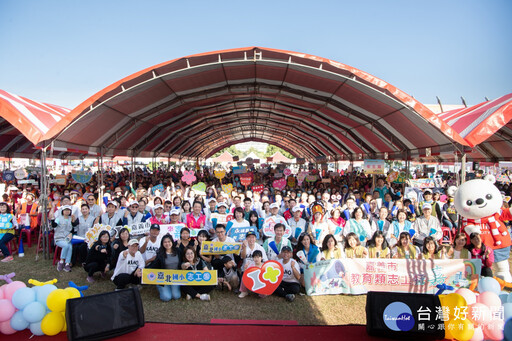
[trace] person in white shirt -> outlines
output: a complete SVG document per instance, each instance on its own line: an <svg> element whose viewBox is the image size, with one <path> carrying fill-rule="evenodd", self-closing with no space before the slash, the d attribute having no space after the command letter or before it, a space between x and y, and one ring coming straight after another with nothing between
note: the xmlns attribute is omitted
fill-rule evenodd
<svg viewBox="0 0 512 341"><path fill-rule="evenodd" d="M150 227L149 235L143 237L140 241L140 249L139 249L146 264L150 263L156 258L156 254L161 244L160 227L158 224L152 224Z"/></svg>
<svg viewBox="0 0 512 341"><path fill-rule="evenodd" d="M415 246L423 247L423 242L426 237L431 236L438 242L442 237L442 231L440 225L439 219L432 216L432 207L430 203L423 203L422 208L423 216L416 219L413 225L413 229L416 231L413 237L413 242Z"/></svg>
<svg viewBox="0 0 512 341"><path fill-rule="evenodd" d="M111 279L116 286L116 291L124 289L127 284L135 284L140 285L142 276L142 269L146 266L141 254L138 250L139 242L135 239L131 239L128 244L128 250L123 251L120 255L113 275Z"/></svg>
<svg viewBox="0 0 512 341"><path fill-rule="evenodd" d="M297 205L292 208L293 217L289 219L287 221L292 231L290 239L292 245L296 245L297 244L297 240L301 233L306 232L307 228L307 223L305 219L301 218L302 214L302 209Z"/></svg>
<svg viewBox="0 0 512 341"><path fill-rule="evenodd" d="M252 261L254 251L258 250L262 252L262 262L266 262L268 260L267 256L263 247L256 242L256 232L251 231L246 234L246 238L243 242L240 256L243 260L242 269L245 269L248 264Z"/></svg>
<svg viewBox="0 0 512 341"><path fill-rule="evenodd" d="M295 299L295 295L300 292L300 286L299 282L300 276L300 268L298 263L292 257L292 249L288 246L286 246L281 249L282 259L277 260L282 264L284 270L283 279L281 283L275 291L274 293L278 296L286 298L286 300L291 302Z"/></svg>

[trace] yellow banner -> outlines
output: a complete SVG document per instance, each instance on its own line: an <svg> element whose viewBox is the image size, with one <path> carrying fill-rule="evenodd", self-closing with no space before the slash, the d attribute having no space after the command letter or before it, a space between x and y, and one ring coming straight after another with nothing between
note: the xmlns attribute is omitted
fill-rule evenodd
<svg viewBox="0 0 512 341"><path fill-rule="evenodd" d="M235 254L239 254L241 250L241 243L233 243L223 242L203 241L201 248L201 253L204 255L214 255Z"/></svg>
<svg viewBox="0 0 512 341"><path fill-rule="evenodd" d="M181 285L202 286L217 285L217 270L177 270L155 269L151 269L143 268L142 284L163 285Z"/></svg>

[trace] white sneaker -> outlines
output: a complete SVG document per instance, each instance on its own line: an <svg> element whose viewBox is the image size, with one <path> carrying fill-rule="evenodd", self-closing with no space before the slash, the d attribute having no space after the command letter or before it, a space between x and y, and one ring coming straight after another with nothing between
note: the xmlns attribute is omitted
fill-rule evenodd
<svg viewBox="0 0 512 341"><path fill-rule="evenodd" d="M247 292L242 292L237 296L240 298L244 298L250 294Z"/></svg>
<svg viewBox="0 0 512 341"><path fill-rule="evenodd" d="M207 294L201 294L200 296L200 300L207 301L211 300L210 299L210 296Z"/></svg>

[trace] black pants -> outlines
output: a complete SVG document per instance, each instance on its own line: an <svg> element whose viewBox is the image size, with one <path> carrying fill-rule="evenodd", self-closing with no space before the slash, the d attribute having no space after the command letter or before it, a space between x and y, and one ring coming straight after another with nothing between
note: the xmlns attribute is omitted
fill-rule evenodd
<svg viewBox="0 0 512 341"><path fill-rule="evenodd" d="M129 284L141 284L141 278L134 275L134 273L130 274L129 274L123 273L125 274L120 274L114 278L113 282L117 287L117 289L123 289Z"/></svg>
<svg viewBox="0 0 512 341"><path fill-rule="evenodd" d="M85 243L74 244L72 250L72 261L71 259L72 264L80 264L85 263L87 256L88 251L87 244L87 243L83 242Z"/></svg>
<svg viewBox="0 0 512 341"><path fill-rule="evenodd" d="M300 284L298 283L290 282L286 282L282 281L278 288L276 289L274 293L280 297L284 297L289 294L298 294L300 291Z"/></svg>
<svg viewBox="0 0 512 341"><path fill-rule="evenodd" d="M215 286L182 286L181 289L184 295L188 294L193 298L195 298L197 294L206 294L210 292L214 289Z"/></svg>
<svg viewBox="0 0 512 341"><path fill-rule="evenodd" d="M88 271L88 276L92 277L95 272L102 272L105 270L106 264L102 263L95 262L91 262L86 264L85 263L84 269L87 273Z"/></svg>
<svg viewBox="0 0 512 341"><path fill-rule="evenodd" d="M493 277L493 275L492 268L488 267L482 266L481 271L481 276L492 277Z"/></svg>

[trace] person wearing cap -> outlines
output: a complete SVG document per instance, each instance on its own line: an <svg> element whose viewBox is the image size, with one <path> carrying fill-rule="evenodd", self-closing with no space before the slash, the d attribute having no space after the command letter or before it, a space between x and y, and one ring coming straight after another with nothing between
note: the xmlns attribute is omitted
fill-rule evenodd
<svg viewBox="0 0 512 341"><path fill-rule="evenodd" d="M106 212L104 213L100 216L96 218L95 224L99 224L108 225L112 227L117 226L119 226L123 224L122 218L116 210L117 210L118 205L117 201L109 201L107 204L106 208Z"/></svg>
<svg viewBox="0 0 512 341"><path fill-rule="evenodd" d="M60 260L57 265L57 271L62 271L71 272L72 247L71 240L73 235L75 232L75 227L78 226L79 222L76 216L72 215L72 207L67 205L61 207L61 215L56 218L53 212L50 212L51 228L54 228L54 239L56 246L61 247Z"/></svg>
<svg viewBox="0 0 512 341"><path fill-rule="evenodd" d="M15 229L18 227L17 222L13 214L11 213L9 205L5 202L0 202L0 250L4 256L1 262L10 262L15 258L11 255L7 246L10 241L15 237Z"/></svg>
<svg viewBox="0 0 512 341"><path fill-rule="evenodd" d="M138 211L139 207L139 203L137 201L133 200L134 201L130 201L128 205L129 205L127 210L125 210L125 211L123 219L123 225L130 225L140 223L142 223L146 221L145 217Z"/></svg>
<svg viewBox="0 0 512 341"><path fill-rule="evenodd" d="M179 209L174 208L170 210L169 217L170 219L169 224L182 224L184 223L180 221L181 213Z"/></svg>
<svg viewBox="0 0 512 341"><path fill-rule="evenodd" d="M206 231L210 231L213 230L213 225L211 219L211 215L215 213L216 211L216 207L217 203L216 199L212 197L212 198L207 199L207 206L205 209L205 227L204 227Z"/></svg>
<svg viewBox="0 0 512 341"><path fill-rule="evenodd" d="M24 228L29 228L33 231L38 225L38 219L39 209L38 205L35 201L35 196L32 192L27 192L24 201L18 206L17 210L16 215L18 219L18 224L24 226ZM22 219L22 218L28 216L28 219Z"/></svg>
<svg viewBox="0 0 512 341"><path fill-rule="evenodd" d="M287 222L285 218L281 215L277 214L279 213L279 209L280 207L278 203L273 203L269 206L271 214L271 215L265 219L265 224L275 224L279 223L284 225L285 229L289 227Z"/></svg>
<svg viewBox="0 0 512 341"><path fill-rule="evenodd" d="M427 188L423 193L423 198L424 200L419 202L418 207L418 211L419 211L418 215L423 215L422 208L425 203L433 204L433 199L432 190ZM434 215L433 213L430 214Z"/></svg>
<svg viewBox="0 0 512 341"><path fill-rule="evenodd" d="M258 250L262 252L262 261L265 262L268 260L266 253L264 249L261 245L257 243L257 234L253 231L249 231L246 235L245 239L242 243L242 247L241 251L240 256L243 260L242 269L246 269L248 264L253 261L253 253Z"/></svg>
<svg viewBox="0 0 512 341"><path fill-rule="evenodd" d="M69 206L70 207L72 211L71 215L78 217L80 213L79 214L79 209L77 206L73 205L71 200L69 196L64 195L60 200L60 207L57 208L55 214L55 218L57 218L61 215L62 207L67 206Z"/></svg>
<svg viewBox="0 0 512 341"><path fill-rule="evenodd" d="M145 262L139 250L138 251L139 243L137 239L131 239L128 243L128 250L123 251L119 256L113 275L111 279L116 286L116 290L122 290L129 284L133 284L140 285L142 276L142 271L145 267Z"/></svg>
<svg viewBox="0 0 512 341"><path fill-rule="evenodd" d="M292 250L290 246L284 246L281 251L282 256L283 257L277 260L282 264L284 272L282 281L274 293L275 294L280 297L284 297L287 301L292 302L300 291L300 283L299 281L301 276L300 271L300 267L297 261L292 258Z"/></svg>
<svg viewBox="0 0 512 341"><path fill-rule="evenodd" d="M422 206L423 215L416 219L413 225L413 229L416 231L413 237L415 245L419 247L423 247L423 242L425 237L432 236L437 243L442 237L442 232L439 220L431 215L432 207L430 203L424 203Z"/></svg>
<svg viewBox="0 0 512 341"><path fill-rule="evenodd" d="M307 224L306 220L302 218L302 210L298 205L294 205L296 206L293 206L292 211L293 217L287 220L287 222L290 227L292 232L290 238L289 238L293 246L297 244L298 237L299 237L301 233L305 232L307 229Z"/></svg>
<svg viewBox="0 0 512 341"><path fill-rule="evenodd" d="M221 224L226 225L229 220L233 219L233 215L231 213L227 213L228 206L227 204L223 202L219 202L217 205L217 212L213 212L210 216L210 221L211 227L208 231L212 237L215 233L215 229L217 224Z"/></svg>
<svg viewBox="0 0 512 341"><path fill-rule="evenodd" d="M160 228L160 224L152 224L150 227L149 234L140 239L140 247L139 251L140 251L147 265L154 260L161 243Z"/></svg>
<svg viewBox="0 0 512 341"><path fill-rule="evenodd" d="M156 204L153 208L154 214L150 219L151 224L155 224L159 225L164 224L168 224L167 216L163 215L163 205L161 204Z"/></svg>
<svg viewBox="0 0 512 341"><path fill-rule="evenodd" d="M285 229L286 227L281 223L276 223L274 226L274 236L266 239L263 245L265 251L269 260L276 260L282 258L281 251L283 247L287 246L291 248L291 243L288 238L284 237Z"/></svg>

